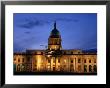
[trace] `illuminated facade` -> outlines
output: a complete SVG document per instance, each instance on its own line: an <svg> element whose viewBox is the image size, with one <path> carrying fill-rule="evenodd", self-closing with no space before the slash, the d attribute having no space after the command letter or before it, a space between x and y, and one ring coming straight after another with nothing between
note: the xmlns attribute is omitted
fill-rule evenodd
<svg viewBox="0 0 110 88"><path fill-rule="evenodd" d="M48 48L45 50L26 50L26 52L16 53L14 53L14 71L17 72L49 72L53 71L58 72L65 72L88 73L96 73L97 71L97 54L95 53L86 53L81 50L76 50L72 49L70 50L66 50L62 49L61 40L62 42L61 36L59 32L56 27L56 23L54 23L54 29L52 30L50 35L48 39Z"/></svg>

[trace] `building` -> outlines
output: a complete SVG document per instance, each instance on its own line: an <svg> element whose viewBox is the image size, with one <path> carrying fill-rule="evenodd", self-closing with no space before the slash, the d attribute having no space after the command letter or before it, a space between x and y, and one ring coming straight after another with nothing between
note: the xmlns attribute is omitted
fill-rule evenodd
<svg viewBox="0 0 110 88"><path fill-rule="evenodd" d="M54 23L54 29L52 30L48 39L48 48L45 50L26 50L26 52L22 52L14 53L14 71L17 72L48 72L52 71L65 72L82 73L97 73L97 53L92 53L86 52L86 53L81 50L76 50L72 49L70 50L66 50L62 49L62 45L61 43L62 41L60 33L57 29L56 27L56 23Z"/></svg>

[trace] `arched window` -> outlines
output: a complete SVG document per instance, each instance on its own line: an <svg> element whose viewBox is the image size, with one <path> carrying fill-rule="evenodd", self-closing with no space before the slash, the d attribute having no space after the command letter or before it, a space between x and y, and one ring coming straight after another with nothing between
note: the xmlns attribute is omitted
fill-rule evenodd
<svg viewBox="0 0 110 88"><path fill-rule="evenodd" d="M48 59L48 63L52 62L50 61L52 60Z"/></svg>
<svg viewBox="0 0 110 88"><path fill-rule="evenodd" d="M79 57L78 62L79 63L81 63L81 59Z"/></svg>
<svg viewBox="0 0 110 88"><path fill-rule="evenodd" d="M89 72L92 72L92 67L93 66L89 65Z"/></svg>
<svg viewBox="0 0 110 88"><path fill-rule="evenodd" d="M91 63L91 60L89 60L89 63Z"/></svg>
<svg viewBox="0 0 110 88"><path fill-rule="evenodd" d="M84 65L84 72L87 72L87 65Z"/></svg>
<svg viewBox="0 0 110 88"><path fill-rule="evenodd" d="M43 55L43 52L41 52L41 55Z"/></svg>
<svg viewBox="0 0 110 88"><path fill-rule="evenodd" d="M73 60L71 60L71 63L73 63Z"/></svg>
<svg viewBox="0 0 110 88"><path fill-rule="evenodd" d="M22 62L24 62L24 58L22 58Z"/></svg>
<svg viewBox="0 0 110 88"><path fill-rule="evenodd" d="M86 63L86 59L85 58L84 63Z"/></svg>
<svg viewBox="0 0 110 88"><path fill-rule="evenodd" d="M58 59L58 63L60 63L60 59Z"/></svg>
<svg viewBox="0 0 110 88"><path fill-rule="evenodd" d="M25 71L25 64L23 64L22 67L22 71Z"/></svg>
<svg viewBox="0 0 110 88"><path fill-rule="evenodd" d="M66 63L66 59L64 59L64 63Z"/></svg>
<svg viewBox="0 0 110 88"><path fill-rule="evenodd" d="M20 71L20 64L18 64L17 67L17 71Z"/></svg>
<svg viewBox="0 0 110 88"><path fill-rule="evenodd" d="M94 72L97 72L97 66L95 65L93 66Z"/></svg>
<svg viewBox="0 0 110 88"><path fill-rule="evenodd" d="M94 63L96 63L96 59L94 59Z"/></svg>
<svg viewBox="0 0 110 88"><path fill-rule="evenodd" d="M77 53L80 54L80 52Z"/></svg>
<svg viewBox="0 0 110 88"><path fill-rule="evenodd" d="M20 58L18 58L18 62L20 62Z"/></svg>

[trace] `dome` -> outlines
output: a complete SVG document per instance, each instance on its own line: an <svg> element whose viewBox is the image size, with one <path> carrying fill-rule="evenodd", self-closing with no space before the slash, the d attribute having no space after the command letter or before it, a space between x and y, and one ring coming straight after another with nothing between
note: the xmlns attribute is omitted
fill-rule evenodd
<svg viewBox="0 0 110 88"><path fill-rule="evenodd" d="M51 32L50 38L51 37L60 37L60 33L56 28L56 21L54 24L54 28Z"/></svg>
<svg viewBox="0 0 110 88"><path fill-rule="evenodd" d="M58 30L57 29L53 29L51 32L51 35L59 35L60 34Z"/></svg>

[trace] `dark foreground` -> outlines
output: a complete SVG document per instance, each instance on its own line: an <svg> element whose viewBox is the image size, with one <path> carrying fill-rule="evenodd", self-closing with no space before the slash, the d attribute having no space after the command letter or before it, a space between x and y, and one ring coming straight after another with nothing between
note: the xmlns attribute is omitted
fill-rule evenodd
<svg viewBox="0 0 110 88"><path fill-rule="evenodd" d="M97 75L97 73L76 73L64 72L14 72L14 75Z"/></svg>

